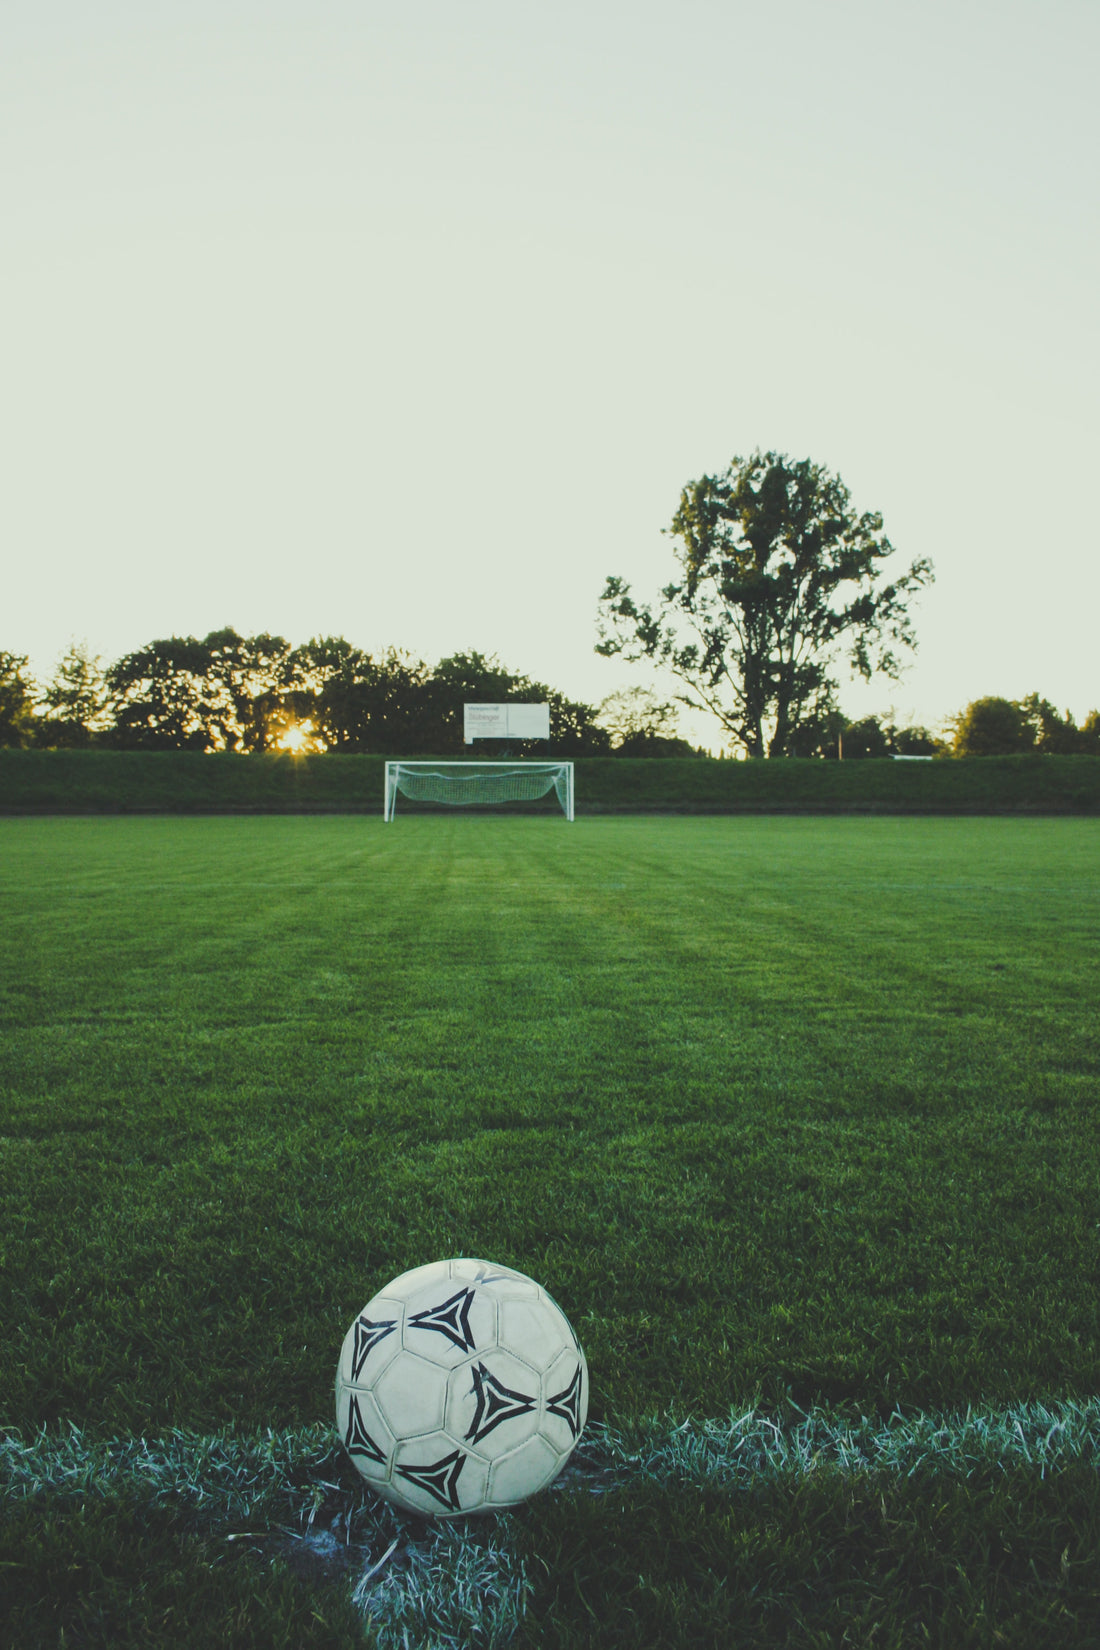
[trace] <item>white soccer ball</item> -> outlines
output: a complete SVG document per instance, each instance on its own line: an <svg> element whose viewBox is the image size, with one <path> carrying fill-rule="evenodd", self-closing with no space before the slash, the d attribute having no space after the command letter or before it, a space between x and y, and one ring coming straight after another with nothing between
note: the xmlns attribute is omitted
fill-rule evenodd
<svg viewBox="0 0 1100 1650"><path fill-rule="evenodd" d="M581 1435L587 1415L588 1377L585 1357L566 1317L544 1289L520 1272L480 1260L459 1258L419 1267L398 1277L370 1300L349 1329L341 1350L336 1379L336 1422L345 1447L360 1474L381 1496L412 1513L445 1518L514 1506L548 1485L561 1470Z"/></svg>

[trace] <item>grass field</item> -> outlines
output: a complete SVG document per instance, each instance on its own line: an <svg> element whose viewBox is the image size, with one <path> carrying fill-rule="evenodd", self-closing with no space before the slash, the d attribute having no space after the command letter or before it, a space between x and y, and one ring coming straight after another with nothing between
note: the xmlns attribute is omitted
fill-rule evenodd
<svg viewBox="0 0 1100 1650"><path fill-rule="evenodd" d="M1100 1025L1100 825L1095 820L458 818L36 819L0 821L2 1271L0 1275L0 1622L19 1645L456 1645L1094 1645L1100 1644ZM331 1381L343 1330L381 1282L412 1265L458 1252L491 1257L541 1278L570 1315L590 1359L593 1428L563 1486L505 1519L432 1533L374 1507L332 1444Z"/></svg>

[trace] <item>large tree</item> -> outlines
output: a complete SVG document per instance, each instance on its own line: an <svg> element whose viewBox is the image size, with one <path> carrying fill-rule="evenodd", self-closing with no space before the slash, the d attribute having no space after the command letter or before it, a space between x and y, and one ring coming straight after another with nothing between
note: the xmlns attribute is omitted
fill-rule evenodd
<svg viewBox="0 0 1100 1650"><path fill-rule="evenodd" d="M287 722L286 704L299 680L285 639L265 633L247 638L228 627L199 640L190 636L156 640L115 662L105 674L115 726L111 741L128 748L252 751L269 749Z"/></svg>
<svg viewBox="0 0 1100 1650"><path fill-rule="evenodd" d="M724 473L688 483L670 527L678 572L654 604L638 603L623 578L609 576L600 603L598 653L663 666L681 681L683 703L711 711L749 756L782 756L797 750L799 731L806 722L821 723L835 707L837 662L846 654L852 671L867 680L877 671L896 680L901 670L899 651L916 647L908 601L934 577L929 559L917 559L899 577L883 582L882 566L894 553L877 512L855 513L844 481L810 460L794 461L781 454L756 452L750 459L735 458Z"/></svg>

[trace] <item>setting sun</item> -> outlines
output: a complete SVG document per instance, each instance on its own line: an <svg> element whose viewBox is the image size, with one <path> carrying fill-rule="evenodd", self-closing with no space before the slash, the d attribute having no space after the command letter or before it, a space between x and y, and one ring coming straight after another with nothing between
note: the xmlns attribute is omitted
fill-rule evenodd
<svg viewBox="0 0 1100 1650"><path fill-rule="evenodd" d="M283 732L275 742L275 749L295 754L318 751L324 747L314 731L312 722L308 720L302 723L291 725Z"/></svg>

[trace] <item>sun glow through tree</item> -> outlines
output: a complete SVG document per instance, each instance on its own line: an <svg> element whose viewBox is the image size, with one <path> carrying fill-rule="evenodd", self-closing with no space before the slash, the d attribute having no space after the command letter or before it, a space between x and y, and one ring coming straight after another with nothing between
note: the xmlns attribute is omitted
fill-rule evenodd
<svg viewBox="0 0 1100 1650"><path fill-rule="evenodd" d="M275 742L275 749L294 754L317 752L324 749L324 743L315 732L312 721L308 720L304 722L290 725Z"/></svg>

